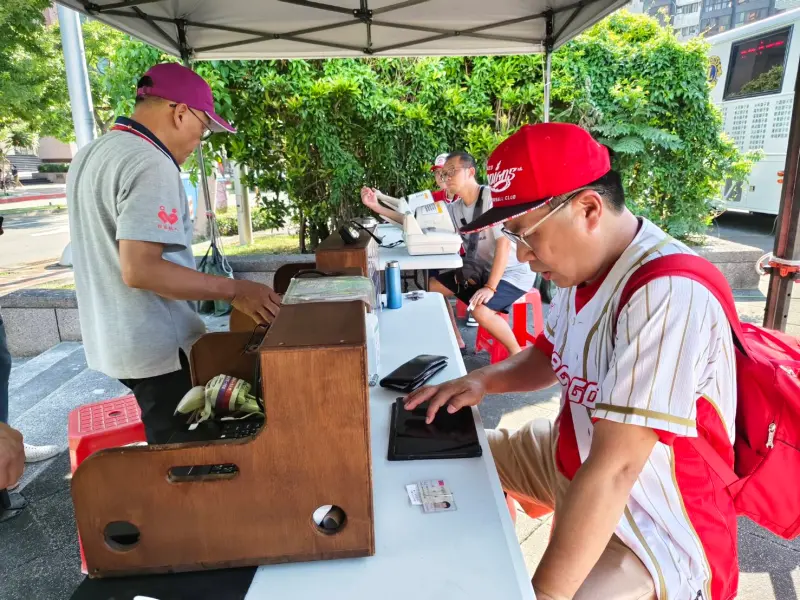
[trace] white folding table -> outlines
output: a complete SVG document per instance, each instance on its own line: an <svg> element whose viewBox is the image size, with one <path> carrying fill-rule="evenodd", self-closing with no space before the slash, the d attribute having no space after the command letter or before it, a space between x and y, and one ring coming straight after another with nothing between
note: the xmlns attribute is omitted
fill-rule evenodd
<svg viewBox="0 0 800 600"><path fill-rule="evenodd" d="M491 456L478 410L473 412L483 453L482 458L393 462L387 460L391 404L400 394L375 386L370 393L371 440L376 551L373 557L265 566L258 568L245 600L285 599L290 600L484 600L491 599L518 600L535 598ZM448 367L433 378L430 383L442 382L463 375L465 371L442 295L427 292L421 299L413 301L405 296L401 309L383 309L379 314L381 360L380 375L384 376L401 364L419 354L446 355L449 361ZM404 487L408 484L431 479L444 479L454 495L457 511L424 514L419 506L411 505ZM330 401L335 404L335 393Z"/></svg>
<svg viewBox="0 0 800 600"><path fill-rule="evenodd" d="M457 253L445 254L410 255L404 243L392 248L378 247L379 270L384 271L388 261L398 261L400 270L411 271L419 270L423 272L423 289L428 290L429 269L447 270L459 268L463 265L462 257ZM381 224L376 227L375 234L383 239L384 246L402 240L402 229L399 225Z"/></svg>

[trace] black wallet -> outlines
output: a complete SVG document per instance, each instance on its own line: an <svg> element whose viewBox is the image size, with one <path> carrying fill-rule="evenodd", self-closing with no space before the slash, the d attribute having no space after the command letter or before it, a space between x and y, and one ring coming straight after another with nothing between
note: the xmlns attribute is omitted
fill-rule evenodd
<svg viewBox="0 0 800 600"><path fill-rule="evenodd" d="M468 407L451 414L445 408L441 408L431 424L426 423L427 404L422 405L411 411L407 411L404 407L405 398L398 398L392 407L388 454L388 460L392 461L434 459L446 459L480 457L482 453L472 412Z"/></svg>
<svg viewBox="0 0 800 600"><path fill-rule="evenodd" d="M447 366L447 358L443 356L431 355L419 355L400 366L379 381L381 386L406 393L409 393L417 389L437 373Z"/></svg>

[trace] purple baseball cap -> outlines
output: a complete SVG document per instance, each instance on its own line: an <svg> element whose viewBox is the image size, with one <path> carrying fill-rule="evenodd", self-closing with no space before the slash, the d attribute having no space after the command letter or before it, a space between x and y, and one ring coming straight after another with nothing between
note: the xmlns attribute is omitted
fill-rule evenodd
<svg viewBox="0 0 800 600"><path fill-rule="evenodd" d="M178 103L185 104L190 108L204 112L210 119L209 128L215 132L225 132L236 133L236 129L216 114L212 93L209 85L204 79L192 70L177 63L163 63L154 66L142 76L150 78L152 85L137 88L137 97L146 96L154 96Z"/></svg>

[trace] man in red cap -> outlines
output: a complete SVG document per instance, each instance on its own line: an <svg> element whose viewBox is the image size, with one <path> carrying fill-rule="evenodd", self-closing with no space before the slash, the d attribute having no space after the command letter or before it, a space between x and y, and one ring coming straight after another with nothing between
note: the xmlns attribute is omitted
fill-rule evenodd
<svg viewBox="0 0 800 600"><path fill-rule="evenodd" d="M736 404L736 379L732 335L722 308L705 286L688 278L668 277L652 280L620 307L620 294L631 275L651 258L692 251L626 208L621 178L611 169L609 151L578 126L556 123L525 126L494 150L487 169L495 206L463 229L472 231L504 222L503 233L517 243L517 257L560 287L550 307L545 329L532 347L509 359L442 385L423 388L407 397L409 410L428 400L428 421L444 406L450 412L479 403L488 394L541 389L561 384L561 408L556 422L538 418L516 431L493 430L486 433L504 490L532 515L556 510L553 534L532 581L539 600L689 600L728 600L736 596L738 581L736 515L730 495L689 441L702 435L732 467Z"/></svg>
<svg viewBox="0 0 800 600"><path fill-rule="evenodd" d="M210 87L198 74L178 64L158 64L139 79L135 109L131 118L119 117L110 132L80 150L73 161L68 174L67 195L79 315L88 366L121 381L133 391L140 406L148 441L164 443L181 423L173 415L176 405L191 385L188 357L191 346L206 330L196 311L195 301L224 299L259 323L269 322L278 313L280 299L271 289L258 283L198 273L192 250L192 228L186 196L180 176L180 166L204 139L213 132L235 132L234 128L216 114Z"/></svg>

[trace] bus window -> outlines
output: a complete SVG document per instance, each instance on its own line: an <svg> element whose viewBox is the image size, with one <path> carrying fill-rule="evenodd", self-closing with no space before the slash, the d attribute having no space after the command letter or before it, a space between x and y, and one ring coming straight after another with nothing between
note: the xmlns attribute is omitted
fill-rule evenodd
<svg viewBox="0 0 800 600"><path fill-rule="evenodd" d="M729 100L746 97L766 94L779 93L782 87L785 59L791 28L788 28L759 37L732 44L730 68L723 100Z"/></svg>

